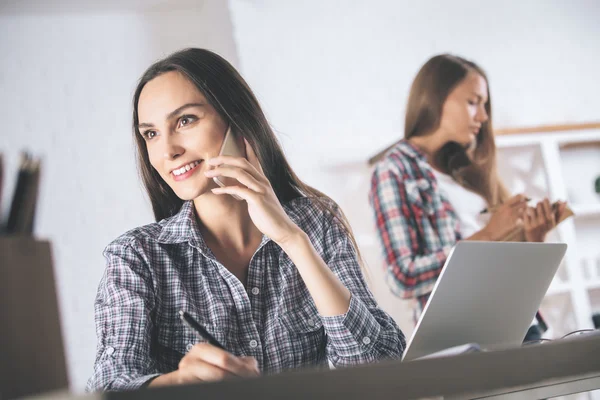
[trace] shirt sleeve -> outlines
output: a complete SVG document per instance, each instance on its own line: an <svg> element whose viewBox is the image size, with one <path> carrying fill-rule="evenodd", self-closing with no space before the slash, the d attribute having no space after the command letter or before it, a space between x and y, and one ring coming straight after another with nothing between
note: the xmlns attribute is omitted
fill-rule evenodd
<svg viewBox="0 0 600 400"><path fill-rule="evenodd" d="M378 237L383 249L386 271L386 278L388 285L397 296L404 298L419 297L430 293L452 248L455 244L457 239L456 227L449 215L442 209L425 210L424 202L413 192L419 192L418 183L414 181L405 181L385 161L376 167L372 177L369 200L375 218ZM437 208L443 208L440 203Z"/></svg>
<svg viewBox="0 0 600 400"><path fill-rule="evenodd" d="M95 304L95 318L98 341L94 371L87 384L86 391L121 390L137 389L143 386L151 379L159 375L155 361L151 355L151 341L153 325L150 315L154 305L153 285L150 273L140 256L135 252L130 243L111 243L104 252L107 262L107 267L99 286Z"/></svg>
<svg viewBox="0 0 600 400"><path fill-rule="evenodd" d="M326 348L328 359L336 366L360 364L384 359L401 357L405 347L405 337L393 319L385 312L379 308L365 281L354 246L348 236L339 223L334 222L326 235L324 261L351 293L351 298L349 308L345 314L336 316L322 317L323 323L327 337L327 344Z"/></svg>

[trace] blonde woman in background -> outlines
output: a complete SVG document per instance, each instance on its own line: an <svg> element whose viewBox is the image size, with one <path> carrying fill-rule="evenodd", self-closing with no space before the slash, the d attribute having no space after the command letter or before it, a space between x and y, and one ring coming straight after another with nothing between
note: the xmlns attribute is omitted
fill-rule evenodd
<svg viewBox="0 0 600 400"><path fill-rule="evenodd" d="M433 57L423 65L412 84L407 107L404 138L390 148L376 165L372 178L370 201L385 259L388 284L396 295L402 298L417 300L414 316L416 320L426 303L452 247L460 240L499 241L522 226L527 242L542 242L550 229L555 225L556 217L566 206L560 202L559 210L553 211L547 198L532 207L528 207L526 198L522 193L511 197L498 176L496 165L496 150L492 129L492 114L488 80L483 70L474 63L457 56L443 54ZM481 214L482 209L498 207L493 214ZM526 340L534 338L536 333L530 329L531 334Z"/></svg>

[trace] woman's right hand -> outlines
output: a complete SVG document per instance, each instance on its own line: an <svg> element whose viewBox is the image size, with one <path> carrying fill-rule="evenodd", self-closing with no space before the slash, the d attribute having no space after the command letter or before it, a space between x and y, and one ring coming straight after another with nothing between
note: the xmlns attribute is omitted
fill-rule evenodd
<svg viewBox="0 0 600 400"><path fill-rule="evenodd" d="M512 232L518 227L523 225L523 217L524 213L527 208L527 198L521 193L510 198L493 212L487 225L481 230L472 236L467 240L480 240L497 241L501 239Z"/></svg>
<svg viewBox="0 0 600 400"><path fill-rule="evenodd" d="M148 386L150 387L194 383L204 381L217 381L232 377L254 377L260 374L257 361L254 357L237 357L226 351L206 343L198 343L181 359L177 370L157 377L150 382Z"/></svg>

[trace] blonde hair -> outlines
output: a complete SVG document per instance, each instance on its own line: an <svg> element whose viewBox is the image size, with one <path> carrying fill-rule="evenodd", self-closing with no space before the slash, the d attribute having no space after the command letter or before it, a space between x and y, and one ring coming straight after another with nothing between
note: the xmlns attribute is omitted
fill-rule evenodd
<svg viewBox="0 0 600 400"><path fill-rule="evenodd" d="M429 134L439 128L441 120L443 106L451 91L472 71L480 75L488 82L485 72L475 63L454 55L442 54L433 57L424 64L417 74L412 84L408 100L405 122L405 139ZM489 119L482 124L480 132L477 136L476 146L470 158L470 163L457 169L447 166L448 172L460 185L482 196L490 206L502 203L509 197L509 193L498 176L496 164L496 148L492 128L491 94L488 94L488 102L484 105Z"/></svg>

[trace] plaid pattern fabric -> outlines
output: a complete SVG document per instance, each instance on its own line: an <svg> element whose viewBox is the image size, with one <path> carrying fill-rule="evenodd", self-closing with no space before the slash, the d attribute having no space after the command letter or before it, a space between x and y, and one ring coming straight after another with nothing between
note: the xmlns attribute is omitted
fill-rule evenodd
<svg viewBox="0 0 600 400"><path fill-rule="evenodd" d="M372 176L369 199L376 223L380 243L383 249L387 283L398 297L418 299L414 316L417 317L426 303L448 255L452 248L461 237L458 217L452 206L440 191L431 167L423 153L407 141L403 139L387 153L385 158L377 164Z"/></svg>
<svg viewBox="0 0 600 400"><path fill-rule="evenodd" d="M100 283L95 304L95 313L98 342L94 373L88 382L87 391L138 389L152 377L175 370L184 354L200 339L179 320L178 310L187 311L196 319L230 352L239 356L252 356L256 358L263 373L273 373L296 367L327 365L327 359L337 366L370 362L385 358L400 358L405 346L405 339L395 322L378 307L364 280L353 246L339 223L332 220L331 214L319 210L309 199L300 198L283 205L286 212L308 235L318 253L352 294L349 309L343 316L321 317L295 266L281 248L265 236L250 262L246 287L217 260L205 243L198 229L193 202L186 202L176 216L128 232L107 246L104 254L107 260L107 268Z"/></svg>

